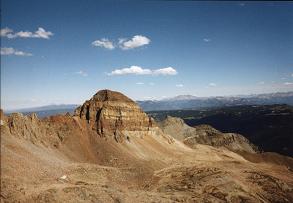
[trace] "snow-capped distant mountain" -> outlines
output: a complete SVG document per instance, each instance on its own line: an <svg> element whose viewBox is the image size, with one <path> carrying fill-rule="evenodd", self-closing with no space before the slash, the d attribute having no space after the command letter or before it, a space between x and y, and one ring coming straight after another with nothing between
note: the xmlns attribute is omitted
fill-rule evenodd
<svg viewBox="0 0 293 203"><path fill-rule="evenodd" d="M214 107L232 106L247 105L265 105L280 104L284 104L293 105L293 92L276 92L278 93L258 94L253 95L231 96L227 96L205 97L199 97L191 95L181 95L171 98L160 100L153 101L148 100L144 101L137 101L140 106L146 111L167 110L190 109L194 109Z"/></svg>

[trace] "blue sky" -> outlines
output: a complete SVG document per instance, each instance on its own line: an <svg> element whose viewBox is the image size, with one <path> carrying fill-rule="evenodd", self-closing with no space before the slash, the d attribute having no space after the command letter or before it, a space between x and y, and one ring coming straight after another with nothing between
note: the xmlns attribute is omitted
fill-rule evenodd
<svg viewBox="0 0 293 203"><path fill-rule="evenodd" d="M25 1L1 0L2 15L1 22L1 106L4 110L53 104L81 103L92 96L97 90L106 88L120 91L133 99L159 99L184 94L204 96L250 94L293 90L293 4L284 2L224 2L136 1L78 1L74 0L62 1Z"/></svg>

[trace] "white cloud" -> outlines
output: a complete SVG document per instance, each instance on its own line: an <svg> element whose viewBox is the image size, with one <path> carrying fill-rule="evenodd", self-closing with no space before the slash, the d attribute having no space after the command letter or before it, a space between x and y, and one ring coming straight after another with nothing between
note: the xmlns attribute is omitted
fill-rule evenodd
<svg viewBox="0 0 293 203"><path fill-rule="evenodd" d="M141 82L137 82L136 84L139 85L143 85L145 83Z"/></svg>
<svg viewBox="0 0 293 203"><path fill-rule="evenodd" d="M114 44L109 40L105 38L101 38L103 39L93 41L92 44L94 46L102 47L108 49L112 50L113 49L115 48Z"/></svg>
<svg viewBox="0 0 293 203"><path fill-rule="evenodd" d="M150 39L144 36L140 35L135 35L135 36L128 40L127 38L119 38L118 40L118 44L115 43L111 41L106 38L101 38L103 39L93 41L92 44L94 46L102 47L110 50L114 49L119 46L121 49L125 50L132 49L146 45L150 43L151 41Z"/></svg>
<svg viewBox="0 0 293 203"><path fill-rule="evenodd" d="M73 74L77 74L80 75L84 77L87 77L88 76L87 72L86 72L82 70L76 72Z"/></svg>
<svg viewBox="0 0 293 203"><path fill-rule="evenodd" d="M291 82L286 82L283 84L287 86L288 85L293 85L293 83Z"/></svg>
<svg viewBox="0 0 293 203"><path fill-rule="evenodd" d="M111 72L109 75L125 75L129 74L142 75L147 75L152 74L152 71L149 69L144 69L138 66L130 66L132 67L128 68L117 69Z"/></svg>
<svg viewBox="0 0 293 203"><path fill-rule="evenodd" d="M212 87L216 87L218 85L214 83L209 83L208 86Z"/></svg>
<svg viewBox="0 0 293 203"><path fill-rule="evenodd" d="M37 31L33 32L27 31L21 31L14 33L12 29L8 28L5 28L1 29L1 37L6 37L10 39L17 38L36 38L49 39L52 35L53 37L53 33L49 31L46 31L44 28L40 27L39 27Z"/></svg>
<svg viewBox="0 0 293 203"><path fill-rule="evenodd" d="M177 73L177 72L174 68L170 67L165 68L159 69L153 71L153 74L156 75L176 75Z"/></svg>
<svg viewBox="0 0 293 203"><path fill-rule="evenodd" d="M146 45L150 43L151 41L150 39L144 36L140 35L136 35L132 37L133 38L129 40L121 38L119 40L119 44L121 49L125 50L132 49Z"/></svg>
<svg viewBox="0 0 293 203"><path fill-rule="evenodd" d="M203 41L206 42L210 42L212 40L208 38L204 38Z"/></svg>
<svg viewBox="0 0 293 203"><path fill-rule="evenodd" d="M150 86L154 86L156 84L152 82L149 83Z"/></svg>
<svg viewBox="0 0 293 203"><path fill-rule="evenodd" d="M11 29L6 27L6 28L1 29L0 32L0 36L2 37L6 37L8 34L13 32L13 30Z"/></svg>
<svg viewBox="0 0 293 203"><path fill-rule="evenodd" d="M47 31L44 29L40 27L38 29L33 36L37 38L40 38L49 39L51 35L52 37L53 33L49 31Z"/></svg>
<svg viewBox="0 0 293 203"><path fill-rule="evenodd" d="M266 83L263 81L258 82L259 85L264 85Z"/></svg>
<svg viewBox="0 0 293 203"><path fill-rule="evenodd" d="M25 38L30 38L34 35L33 34L32 32L25 31L21 31L14 34L8 35L6 36L9 38L14 38L18 37Z"/></svg>
<svg viewBox="0 0 293 203"><path fill-rule="evenodd" d="M183 84L175 84L177 85L175 86L180 88L184 86Z"/></svg>
<svg viewBox="0 0 293 203"><path fill-rule="evenodd" d="M293 73L291 75L293 78Z"/></svg>
<svg viewBox="0 0 293 203"><path fill-rule="evenodd" d="M32 56L32 54L27 52L20 51L10 47L9 48L5 47L1 48L1 55L9 55L24 56Z"/></svg>
<svg viewBox="0 0 293 203"><path fill-rule="evenodd" d="M138 66L131 66L130 68L126 68L118 69L113 70L110 74L109 72L108 75L127 75L131 74L136 75L176 75L177 73L177 72L174 68L170 67L158 69L153 70L149 69L145 69Z"/></svg>

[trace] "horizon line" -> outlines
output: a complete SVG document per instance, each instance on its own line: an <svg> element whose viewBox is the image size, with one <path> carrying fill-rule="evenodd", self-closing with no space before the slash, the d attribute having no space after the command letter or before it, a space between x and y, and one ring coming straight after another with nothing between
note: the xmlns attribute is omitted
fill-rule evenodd
<svg viewBox="0 0 293 203"><path fill-rule="evenodd" d="M278 91L276 92L262 93L246 94L228 95L224 95L206 96L197 96L190 94L182 94L174 96L158 99L142 99L144 100L138 99L131 99L136 102L143 101L160 101L168 99L171 99L180 96L186 96L184 95L193 96L199 98L207 98L226 97L236 97L249 96L260 95L275 94L280 93L278 94L287 93L293 93L293 91L286 91L282 92ZM8 112L13 113L12 111L16 112L17 111L21 111L30 109L35 108L40 108L50 106L73 105L82 105L82 103L50 103L40 106L35 106L20 108L13 108L4 110L4 107L3 109L1 105L0 108L4 112ZM117 92L119 92L123 94L128 97L128 96L123 93L119 91ZM110 90L112 91L116 91L117 90ZM101 90L103 90L102 88ZM1 102L2 104L2 101Z"/></svg>

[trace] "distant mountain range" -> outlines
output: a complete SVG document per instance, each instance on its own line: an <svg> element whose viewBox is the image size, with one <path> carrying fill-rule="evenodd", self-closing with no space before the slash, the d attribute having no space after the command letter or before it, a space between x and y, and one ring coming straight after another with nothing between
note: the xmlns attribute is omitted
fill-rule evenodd
<svg viewBox="0 0 293 203"><path fill-rule="evenodd" d="M30 113L34 112L40 117L45 117L53 115L67 113L67 112L72 113L73 113L74 109L78 107L80 105L74 104L62 104L58 105L49 105L38 107L27 108L12 110L4 111L5 114L10 114L15 112L19 112L24 114L25 115L32 114Z"/></svg>
<svg viewBox="0 0 293 203"><path fill-rule="evenodd" d="M4 111L7 113L18 112L32 112L45 111L52 110L69 109L73 109L77 107L79 105L75 104L57 104L59 105L52 104L54 105L49 105L37 107L25 108L13 110Z"/></svg>
<svg viewBox="0 0 293 203"><path fill-rule="evenodd" d="M187 109L195 109L219 107L233 106L250 105L263 105L282 104L293 105L293 91L291 92L278 93L260 94L248 95L226 96L204 97L199 97L191 95L180 95L170 98L159 100L150 100L136 101L144 111L174 110ZM35 112L42 117L60 113L70 112L71 114L79 105L77 104L62 104L58 105L50 105L38 107L19 109L15 110L5 111L6 115L15 112L20 112L26 114L33 112Z"/></svg>
<svg viewBox="0 0 293 203"><path fill-rule="evenodd" d="M181 95L174 97L161 100L151 100L137 101L140 106L146 111L170 110L189 109L211 108L214 107L236 106L245 105L265 105L280 104L284 104L293 105L293 92L285 92L281 93L277 93L259 94L250 95L228 96L204 97L199 97L191 95Z"/></svg>

